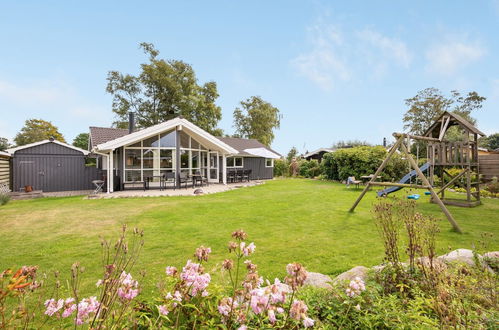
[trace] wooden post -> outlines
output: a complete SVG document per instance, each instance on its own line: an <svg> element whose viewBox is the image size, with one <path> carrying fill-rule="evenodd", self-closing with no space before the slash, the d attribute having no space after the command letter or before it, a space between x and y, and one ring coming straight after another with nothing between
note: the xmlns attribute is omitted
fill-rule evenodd
<svg viewBox="0 0 499 330"><path fill-rule="evenodd" d="M378 176L384 168L392 156L402 143L404 138L404 136L403 135L398 137L398 139L394 145L391 149L387 156L375 173L369 182L368 182L358 198L350 209L349 212L353 212L368 190L372 182L376 180Z"/></svg>
<svg viewBox="0 0 499 330"><path fill-rule="evenodd" d="M450 180L448 183L441 187L441 189L436 193L439 194L453 183L459 178L464 175L467 171L467 169L464 170Z"/></svg>
<svg viewBox="0 0 499 330"><path fill-rule="evenodd" d="M428 190L430 191L432 197L440 207L443 212L453 227L458 233L462 233L462 232L457 223L443 203L433 189L429 183L427 179L419 168L407 149L404 144L400 144L402 149L409 161L412 166L422 181L424 185L428 186Z"/></svg>

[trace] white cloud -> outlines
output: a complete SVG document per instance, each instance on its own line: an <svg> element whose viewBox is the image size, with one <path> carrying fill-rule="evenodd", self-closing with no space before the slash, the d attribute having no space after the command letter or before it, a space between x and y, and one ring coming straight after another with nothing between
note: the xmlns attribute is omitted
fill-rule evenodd
<svg viewBox="0 0 499 330"><path fill-rule="evenodd" d="M378 48L381 53L382 57L386 60L391 58L398 64L402 66L408 68L412 60L412 56L407 47L405 43L399 40L385 36L378 32L370 29L366 29L359 32L358 35L360 39L366 42L373 47Z"/></svg>
<svg viewBox="0 0 499 330"><path fill-rule="evenodd" d="M323 26L317 25L310 29L312 47L312 51L300 55L290 62L301 74L309 79L320 87L325 90L331 90L337 81L346 81L350 79L350 73L345 62L341 57L341 47L343 43L343 39L341 34L338 30L331 26Z"/></svg>
<svg viewBox="0 0 499 330"><path fill-rule="evenodd" d="M308 30L312 49L299 55L291 60L291 65L303 76L307 78L324 90L330 90L340 83L354 80L354 78L362 79L366 77L378 77L382 75L390 68L394 66L408 68L412 60L412 55L404 42L384 35L372 29L368 29L349 31L342 31L336 26L329 24L325 24L321 21Z"/></svg>
<svg viewBox="0 0 499 330"><path fill-rule="evenodd" d="M429 48L426 53L426 57L428 63L426 68L428 72L441 75L449 76L454 74L470 64L481 59L486 54L486 50L477 42L471 42L467 40L450 40L448 37L447 40L434 45Z"/></svg>

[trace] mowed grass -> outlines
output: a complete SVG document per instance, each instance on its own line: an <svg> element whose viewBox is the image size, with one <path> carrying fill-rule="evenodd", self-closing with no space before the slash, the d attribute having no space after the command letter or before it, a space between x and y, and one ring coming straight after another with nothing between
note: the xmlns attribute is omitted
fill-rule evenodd
<svg viewBox="0 0 499 330"><path fill-rule="evenodd" d="M243 228L257 247L256 252L251 258L265 277L283 277L286 263L294 261L302 263L311 271L334 275L358 265L372 266L381 263L383 256L382 244L372 219L371 208L376 196L374 191L369 192L353 214L348 210L362 190L348 188L341 184L302 179L270 180L263 185L211 195L186 197L171 197L86 200L81 197L49 198L25 201L13 201L0 208L0 270L23 265L39 265L40 271L49 274L58 269L63 277L69 277L69 267L77 260L85 268L83 292L91 293L95 290L94 284L101 275L100 250L100 236L110 239L118 236L122 224L143 229L145 244L134 273L146 268L147 274L143 282L145 295L149 295L163 274L166 265L182 266L199 245L211 246L213 254L207 268L211 270L227 256L226 247L232 231ZM438 236L438 248L440 253L457 248L471 248L480 242L482 233L490 233L494 236L488 240L490 251L499 249L499 200L484 199L484 204L475 208L448 207L465 234L454 233L437 205L428 203L428 197L424 196L417 202L421 212L433 215L440 219L441 231ZM405 196L406 192L402 191L397 195Z"/></svg>

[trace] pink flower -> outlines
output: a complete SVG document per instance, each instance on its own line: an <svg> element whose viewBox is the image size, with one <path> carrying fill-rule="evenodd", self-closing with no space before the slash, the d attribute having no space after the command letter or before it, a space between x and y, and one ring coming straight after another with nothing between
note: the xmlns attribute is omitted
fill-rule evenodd
<svg viewBox="0 0 499 330"><path fill-rule="evenodd" d="M138 287L138 282L132 278L131 274L128 273L128 274L123 271L121 275L119 280L120 282L120 286L117 291L118 296L123 300L131 300L137 296L139 292Z"/></svg>
<svg viewBox="0 0 499 330"><path fill-rule="evenodd" d="M208 257L211 252L211 248L207 248L203 246L197 248L195 252L194 256L197 257L198 261L208 261Z"/></svg>
<svg viewBox="0 0 499 330"><path fill-rule="evenodd" d="M85 298L80 301L78 305L78 310L76 318L76 324L79 325L83 324L87 319L89 319L90 314L95 313L98 311L100 305L96 297L91 297L89 298Z"/></svg>
<svg viewBox="0 0 499 330"><path fill-rule="evenodd" d="M303 319L306 317L306 313L308 310L308 308L304 302L299 300L294 300L291 306L290 313L290 315L293 319L298 320Z"/></svg>
<svg viewBox="0 0 499 330"><path fill-rule="evenodd" d="M250 292L251 296L250 301L250 305L252 309L255 314L259 314L265 311L266 307L268 306L269 300L269 295L267 294L266 293L264 289L258 288L260 289L255 289Z"/></svg>
<svg viewBox="0 0 499 330"><path fill-rule="evenodd" d="M274 324L276 321L277 320L275 314L274 309L273 311L272 309L268 311L268 315L269 321L271 324Z"/></svg>
<svg viewBox="0 0 499 330"><path fill-rule="evenodd" d="M225 317L228 317L231 311L231 307L232 308L234 309L238 307L238 304L235 300L234 303L231 297L224 297L220 302L218 306L218 310L221 315Z"/></svg>
<svg viewBox="0 0 499 330"><path fill-rule="evenodd" d="M168 315L169 312L166 306L165 305L162 305L158 306L159 313L162 315Z"/></svg>
<svg viewBox="0 0 499 330"><path fill-rule="evenodd" d="M70 316L76 309L77 305L74 303L75 299L73 298L67 298L64 302L64 310L62 314L62 317L65 318Z"/></svg>
<svg viewBox="0 0 499 330"><path fill-rule="evenodd" d="M167 266L166 269L166 275L171 276L175 276L177 273L178 272L176 267L171 266Z"/></svg>
<svg viewBox="0 0 499 330"><path fill-rule="evenodd" d="M346 295L350 297L354 297L361 294L362 291L365 291L365 284L363 280L359 277L355 277L354 279L350 281L349 286L345 291Z"/></svg>
<svg viewBox="0 0 499 330"><path fill-rule="evenodd" d="M315 322L314 320L308 317L306 317L303 319L303 323L304 327L313 327Z"/></svg>
<svg viewBox="0 0 499 330"><path fill-rule="evenodd" d="M242 325L237 329L240 330L247 330L247 326L246 325Z"/></svg>
<svg viewBox="0 0 499 330"><path fill-rule="evenodd" d="M194 263L188 260L186 266L184 266L182 271L180 275L181 280L185 281L184 285L190 289L189 295L194 296L200 293L203 295L207 295L207 292L205 290L209 284L211 280L211 276L207 273L202 273L202 268L200 264Z"/></svg>
<svg viewBox="0 0 499 330"><path fill-rule="evenodd" d="M244 256L248 256L254 252L256 248L256 246L253 242L249 244L248 243L247 247L245 242L241 242L240 244L240 248Z"/></svg>
<svg viewBox="0 0 499 330"><path fill-rule="evenodd" d="M56 313L63 307L64 303L64 299L60 299L56 301L56 300L52 298L53 299L46 300L44 304L46 308L45 314L49 316L53 316Z"/></svg>

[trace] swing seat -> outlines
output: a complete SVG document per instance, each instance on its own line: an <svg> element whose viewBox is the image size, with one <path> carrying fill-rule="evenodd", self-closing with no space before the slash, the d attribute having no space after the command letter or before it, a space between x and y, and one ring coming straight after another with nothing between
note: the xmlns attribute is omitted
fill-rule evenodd
<svg viewBox="0 0 499 330"><path fill-rule="evenodd" d="M410 199L417 200L421 197L420 196L419 194L411 194L413 195L408 195L407 198Z"/></svg>

